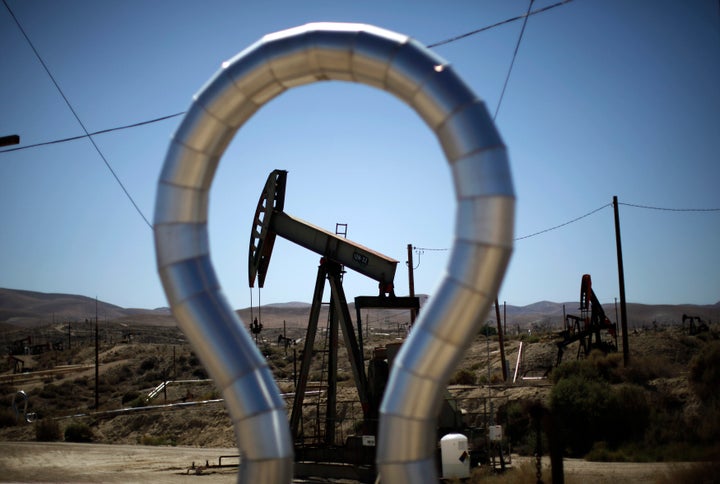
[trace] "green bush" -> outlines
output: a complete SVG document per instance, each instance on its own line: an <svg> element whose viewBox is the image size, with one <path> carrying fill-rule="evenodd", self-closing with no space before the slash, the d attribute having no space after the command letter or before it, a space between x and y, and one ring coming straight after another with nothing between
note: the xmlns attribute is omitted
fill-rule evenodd
<svg viewBox="0 0 720 484"><path fill-rule="evenodd" d="M94 437L92 430L87 424L79 422L75 422L68 425L65 429L64 435L65 441L70 442L92 442Z"/></svg>
<svg viewBox="0 0 720 484"><path fill-rule="evenodd" d="M611 387L607 382L597 379L592 379L579 375L572 375L562 379L555 384L551 391L551 408L553 413L559 417L557 431L561 439L565 444L571 456L578 457L582 456L589 452L595 442L604 440L614 416L610 399Z"/></svg>
<svg viewBox="0 0 720 484"><path fill-rule="evenodd" d="M36 440L43 442L57 441L61 440L62 436L59 424L56 420L46 418L35 421L35 432Z"/></svg>
<svg viewBox="0 0 720 484"><path fill-rule="evenodd" d="M571 377L579 377L585 379L597 380L601 377L596 366L589 360L569 360L561 363L560 365L553 369L549 376L551 381L556 384L563 379Z"/></svg>
<svg viewBox="0 0 720 484"><path fill-rule="evenodd" d="M452 376L449 383L452 385L476 385L476 378L474 373L466 369L460 369Z"/></svg>
<svg viewBox="0 0 720 484"><path fill-rule="evenodd" d="M609 410L612 415L612 419L606 429L605 436L610 444L616 446L624 442L641 441L644 437L650 418L650 406L643 388L635 385L624 384L614 388L609 396Z"/></svg>
<svg viewBox="0 0 720 484"><path fill-rule="evenodd" d="M504 423L504 431L509 443L516 447L527 441L528 434L532 432L529 410L530 401L510 401L498 408L497 417L497 421Z"/></svg>
<svg viewBox="0 0 720 484"><path fill-rule="evenodd" d="M487 323L480 329L480 330L478 334L481 334L487 336L492 336L497 335L497 330L494 326Z"/></svg>
<svg viewBox="0 0 720 484"><path fill-rule="evenodd" d="M624 443L642 441L650 425L653 408L648 400L646 391L639 385L626 383L613 386L609 383L624 381L621 355L604 355L594 351L587 360L566 361L553 371L551 378L555 384L551 392L551 407L554 414L558 416L558 431L572 456L582 456L589 452L596 443L603 443L593 450L593 459L604 460L609 458L620 459L624 458L615 450Z"/></svg>
<svg viewBox="0 0 720 484"><path fill-rule="evenodd" d="M697 396L704 400L718 401L720 397L717 390L720 385L720 342L713 342L705 345L699 353L690 361L688 379L693 390Z"/></svg>
<svg viewBox="0 0 720 484"><path fill-rule="evenodd" d="M540 342L540 336L535 333L528 335L527 334L523 334L520 336L520 340L526 343L530 344L532 343L536 343Z"/></svg>
<svg viewBox="0 0 720 484"><path fill-rule="evenodd" d="M605 354L598 350L593 350L586 360L567 360L553 370L550 376L551 380L555 383L561 379L571 375L581 375L586 378L595 379L601 379L612 384L623 383L631 383L637 385L646 386L651 379L667 377L673 374L672 368L661 357L633 357L626 368L623 364L623 356L619 353L613 353Z"/></svg>

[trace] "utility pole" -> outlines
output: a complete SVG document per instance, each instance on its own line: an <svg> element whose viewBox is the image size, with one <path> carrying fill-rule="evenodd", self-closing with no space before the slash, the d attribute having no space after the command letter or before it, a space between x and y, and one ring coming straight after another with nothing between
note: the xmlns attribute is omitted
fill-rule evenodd
<svg viewBox="0 0 720 484"><path fill-rule="evenodd" d="M99 381L99 348L98 319L98 301L96 296L95 313L95 406L95 410L99 410L99 391L98 387Z"/></svg>
<svg viewBox="0 0 720 484"><path fill-rule="evenodd" d="M504 339L503 332L502 322L500 317L500 313L498 300L496 297L495 302L495 306L497 325L499 344L501 363L502 372L503 376L503 381L507 381L508 377L507 367L505 357Z"/></svg>
<svg viewBox="0 0 720 484"><path fill-rule="evenodd" d="M623 351L623 359L625 368L629 365L629 353L627 327L627 316L625 292L625 287L621 240L620 229L618 205L618 200L617 196L613 196L614 219L615 223L616 243L618 266L619 287L620 297L620 308L622 335Z"/></svg>
<svg viewBox="0 0 720 484"><path fill-rule="evenodd" d="M413 263L412 250L412 244L407 244L407 249L408 259L407 263L408 267L409 291L409 295L411 298L415 296L414 281ZM417 311L413 308L411 311L411 319L410 324L413 325L417 316Z"/></svg>
<svg viewBox="0 0 720 484"><path fill-rule="evenodd" d="M507 334L507 324L506 305L506 301L504 301L503 306L503 333L506 334Z"/></svg>

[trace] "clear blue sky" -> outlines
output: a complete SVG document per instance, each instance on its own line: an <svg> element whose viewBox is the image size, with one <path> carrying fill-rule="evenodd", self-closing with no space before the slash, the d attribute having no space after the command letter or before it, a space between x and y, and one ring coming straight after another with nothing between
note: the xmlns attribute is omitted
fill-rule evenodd
<svg viewBox="0 0 720 484"><path fill-rule="evenodd" d="M516 237L523 237L567 222L604 206L600 211L557 229L518 241L498 299L520 306L542 300L577 302L581 275L590 272L598 298L607 303L619 296L613 216L611 201L666 208L720 208L720 18L717 0L663 1L577 0L530 17L496 122L508 147L517 196ZM406 245L445 250L452 244L455 202L448 168L434 135L408 107L382 91L346 83L321 83L294 89L270 102L241 129L222 160L211 191L210 223L211 255L227 296L237 309L251 305L245 265L254 208L268 173L276 168L289 170L286 211L334 232L336 223L348 223L348 237L400 261L396 278L397 294L407 294ZM297 2L180 1L124 2L6 0L89 132L140 122L186 110L194 93L217 71L221 63L268 33L314 21L366 22L407 34L428 45L525 13L528 1L319 1ZM86 138L79 140L0 154L0 287L85 295L126 307L154 308L167 305L157 274L152 233ZM712 304L720 300L720 212L661 211L620 205L627 301L656 304ZM21 146L84 134L5 7L0 4L0 42L3 52L0 70L0 135L20 134ZM170 137L182 118L178 117L145 126L99 135L93 138L146 217L152 222L157 181ZM520 20L435 48L495 112L522 24ZM311 300L319 256L279 240L261 296L262 303ZM448 250L414 252L416 292L432 294L446 267ZM376 294L375 282L350 273L344 281L348 297ZM551 5L552 1L535 1L533 9Z"/></svg>

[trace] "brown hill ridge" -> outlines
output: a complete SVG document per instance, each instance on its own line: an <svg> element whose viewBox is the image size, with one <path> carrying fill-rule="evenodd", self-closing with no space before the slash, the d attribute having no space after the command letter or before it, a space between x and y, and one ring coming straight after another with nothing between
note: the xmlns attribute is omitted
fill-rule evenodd
<svg viewBox="0 0 720 484"><path fill-rule="evenodd" d="M79 295L39 292L0 288L0 324L4 327L32 327L54 322L94 320L96 314L101 321L124 321L157 325L175 325L174 320L168 308L145 309L121 307L110 303ZM665 326L681 325L684 314L700 317L706 322L720 321L720 302L710 305L681 304L677 305L627 303L629 329L649 327L654 325ZM499 310L505 315L508 332L536 326L549 328L558 327L562 324L563 314L578 314L578 302L559 303L548 301L541 301L525 306L506 305ZM311 305L303 302L288 302L264 305L259 308L244 308L237 311L244 321L250 321L259 315L266 326L280 326L285 322L297 326L305 326ZM406 311L391 310L374 311L369 319L397 322L407 319ZM613 304L605 304L604 309L611 321L616 321L620 310ZM427 300L429 296L421 295L421 307ZM494 312L490 312L487 319L494 322ZM351 314L355 317L353 304L351 302Z"/></svg>

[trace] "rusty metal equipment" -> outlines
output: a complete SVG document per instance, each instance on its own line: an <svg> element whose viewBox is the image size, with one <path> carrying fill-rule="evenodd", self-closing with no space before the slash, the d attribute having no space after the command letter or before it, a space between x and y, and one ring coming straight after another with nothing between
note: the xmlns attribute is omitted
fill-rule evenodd
<svg viewBox="0 0 720 484"><path fill-rule="evenodd" d="M13 374L21 373L25 371L25 361L12 355L8 355L7 361L13 368Z"/></svg>
<svg viewBox="0 0 720 484"><path fill-rule="evenodd" d="M699 333L709 331L709 326L698 316L691 316L684 314L682 316L682 325L684 330L687 322L687 330L690 335L695 335Z"/></svg>
<svg viewBox="0 0 720 484"><path fill-rule="evenodd" d="M566 314L564 324L564 330L560 332L561 340L556 342L558 350L556 365L560 364L566 348L574 342L579 342L577 357L589 355L593 349L599 349L606 353L617 351L617 324L610 321L603 309L592 288L592 283L590 274L584 274L581 281L580 298L580 316ZM610 338L603 339L602 335L605 331Z"/></svg>
<svg viewBox="0 0 720 484"><path fill-rule="evenodd" d="M16 355L31 354L32 339L31 335L26 337L12 341L10 346L7 347L9 355Z"/></svg>

